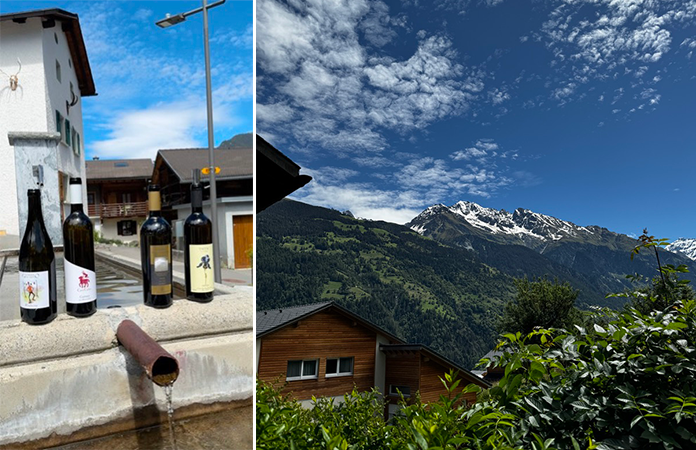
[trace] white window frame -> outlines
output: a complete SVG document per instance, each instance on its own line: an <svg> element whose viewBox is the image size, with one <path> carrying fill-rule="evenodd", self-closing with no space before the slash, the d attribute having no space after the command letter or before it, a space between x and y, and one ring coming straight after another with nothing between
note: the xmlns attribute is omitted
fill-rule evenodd
<svg viewBox="0 0 696 450"><path fill-rule="evenodd" d="M410 390L411 392L411 390L410 386L400 385L390 385L389 390L389 396L394 396L398 397L400 391L404 398L409 398L411 395ZM409 392L408 394L407 394L403 392L403 388L408 388Z"/></svg>
<svg viewBox="0 0 696 450"><path fill-rule="evenodd" d="M287 368L286 371L286 381L295 381L311 379L318 379L319 365L319 359L307 359L303 360L288 360L288 364L292 362L302 362L300 369L300 375L295 377L291 377L287 376ZM304 364L307 362L314 362L315 366L315 375L303 375L304 371Z"/></svg>
<svg viewBox="0 0 696 450"><path fill-rule="evenodd" d="M354 367L355 359L352 355L351 357L330 357L326 359L326 370L328 370L328 361L331 360L337 360L336 372L328 373L328 371L325 373L325 377L328 378L346 376L352 376L354 372ZM351 368L350 372L340 372L340 366L341 360L346 359L351 359Z"/></svg>

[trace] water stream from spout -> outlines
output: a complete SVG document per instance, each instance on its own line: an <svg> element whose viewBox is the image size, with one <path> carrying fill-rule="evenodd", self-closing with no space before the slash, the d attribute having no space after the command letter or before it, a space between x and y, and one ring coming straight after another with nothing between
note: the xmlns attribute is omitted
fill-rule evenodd
<svg viewBox="0 0 696 450"><path fill-rule="evenodd" d="M172 397L173 387L173 382L163 386L167 402L167 412L169 429L170 441L171 441L173 450L178 450L178 446L177 444L173 418L174 412Z"/></svg>

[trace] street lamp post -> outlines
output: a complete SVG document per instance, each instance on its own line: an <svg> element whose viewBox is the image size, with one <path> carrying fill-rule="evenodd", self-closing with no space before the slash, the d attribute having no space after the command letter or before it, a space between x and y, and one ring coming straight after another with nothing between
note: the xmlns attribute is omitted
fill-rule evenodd
<svg viewBox="0 0 696 450"><path fill-rule="evenodd" d="M226 0L220 0L207 6L207 0L202 0L202 7L186 12L175 15L170 15L156 22L156 25L162 28L166 28L185 21L188 16L195 14L199 12L203 12L206 88L207 104L208 151L209 155L210 183L211 219L213 224L212 231L213 236L214 276L215 282L219 283L222 281L221 276L221 263L219 245L218 227L217 206L217 197L214 150L213 110L212 103L210 58L208 29L208 9L224 4Z"/></svg>

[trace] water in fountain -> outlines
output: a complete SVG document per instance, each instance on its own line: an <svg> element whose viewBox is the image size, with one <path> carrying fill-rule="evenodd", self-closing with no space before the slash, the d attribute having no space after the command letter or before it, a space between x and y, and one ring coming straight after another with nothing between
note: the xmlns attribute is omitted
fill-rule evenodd
<svg viewBox="0 0 696 450"><path fill-rule="evenodd" d="M173 389L173 382L163 386L167 402L167 410L169 430L170 440L174 450L178 450L175 431L173 418L174 412L172 397Z"/></svg>

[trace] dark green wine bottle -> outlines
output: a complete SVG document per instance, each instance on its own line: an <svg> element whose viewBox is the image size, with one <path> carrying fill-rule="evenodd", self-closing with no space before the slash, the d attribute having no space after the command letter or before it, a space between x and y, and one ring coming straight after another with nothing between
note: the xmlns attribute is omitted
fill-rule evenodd
<svg viewBox="0 0 696 450"><path fill-rule="evenodd" d="M57 314L57 293L55 256L52 244L44 224L41 206L41 190L31 188L28 192L28 210L27 227L20 246L19 261L20 313L21 320L29 324L44 324L53 320Z"/></svg>
<svg viewBox="0 0 696 450"><path fill-rule="evenodd" d="M192 212L185 221L184 228L184 251L186 296L189 300L201 302L209 302L213 300L214 285L212 231L212 223L203 212L202 205L202 186L200 182L200 171L195 168L191 188L191 202Z"/></svg>
<svg viewBox="0 0 696 450"><path fill-rule="evenodd" d="M95 313L97 309L97 290L94 257L94 245L93 226L89 218L83 213L82 194L82 183L81 178L70 178L69 185L69 192L71 207L71 213L65 220L63 224L64 258L66 312L70 315L78 317L86 317Z"/></svg>
<svg viewBox="0 0 696 450"><path fill-rule="evenodd" d="M172 305L172 265L171 250L172 234L170 225L161 215L161 204L160 189L157 184L148 185L149 216L141 227L140 234L141 257L143 284L143 293L145 305L157 308L166 308Z"/></svg>

